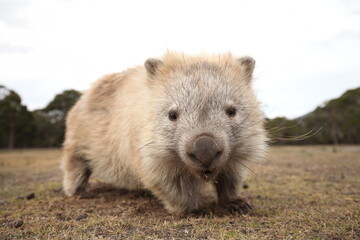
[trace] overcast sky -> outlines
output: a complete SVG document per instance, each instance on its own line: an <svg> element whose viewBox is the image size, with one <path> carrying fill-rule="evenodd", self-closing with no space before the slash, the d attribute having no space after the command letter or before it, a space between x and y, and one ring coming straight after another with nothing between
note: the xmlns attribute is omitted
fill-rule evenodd
<svg viewBox="0 0 360 240"><path fill-rule="evenodd" d="M18 92L30 110L44 107L56 94L68 89L86 90L97 79L107 73L122 71L135 65L142 64L147 58L161 56L167 49L181 51L192 54L201 52L218 53L230 51L237 56L252 55L257 61L254 88L268 117L283 116L292 118L308 113L325 101L339 96L345 91L351 88L360 87L360 0L317 0L284 1L270 0L219 1L183 0L179 1L163 0L94 1L88 0L0 0L0 83Z"/></svg>

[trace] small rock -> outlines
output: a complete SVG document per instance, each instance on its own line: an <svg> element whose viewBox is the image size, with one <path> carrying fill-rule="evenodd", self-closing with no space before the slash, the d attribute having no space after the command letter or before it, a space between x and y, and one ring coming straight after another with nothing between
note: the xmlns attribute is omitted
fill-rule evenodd
<svg viewBox="0 0 360 240"><path fill-rule="evenodd" d="M57 220L66 221L72 220L71 219L71 218L67 216L66 217L63 213L59 212L55 214L55 216Z"/></svg>
<svg viewBox="0 0 360 240"><path fill-rule="evenodd" d="M34 193L30 193L30 194L26 196L27 201L28 200L33 199L35 198L35 194Z"/></svg>
<svg viewBox="0 0 360 240"><path fill-rule="evenodd" d="M88 217L88 215L86 214L81 214L77 215L75 219L78 221L79 221Z"/></svg>
<svg viewBox="0 0 360 240"><path fill-rule="evenodd" d="M12 225L13 227L18 228L22 226L24 222L21 220L17 220L13 222Z"/></svg>

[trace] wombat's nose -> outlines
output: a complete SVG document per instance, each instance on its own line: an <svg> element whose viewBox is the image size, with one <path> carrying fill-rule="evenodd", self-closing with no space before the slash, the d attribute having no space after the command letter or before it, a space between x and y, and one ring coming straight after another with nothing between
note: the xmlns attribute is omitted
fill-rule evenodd
<svg viewBox="0 0 360 240"><path fill-rule="evenodd" d="M212 138L208 136L200 136L193 141L193 143L188 146L187 153L189 157L193 160L196 160L200 162L206 167L210 166L211 163L222 154L223 151L223 147L219 144Z"/></svg>

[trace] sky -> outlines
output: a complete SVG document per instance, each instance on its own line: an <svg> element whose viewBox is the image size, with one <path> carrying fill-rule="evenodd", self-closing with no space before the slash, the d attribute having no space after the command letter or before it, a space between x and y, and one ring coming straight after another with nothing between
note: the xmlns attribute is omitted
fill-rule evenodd
<svg viewBox="0 0 360 240"><path fill-rule="evenodd" d="M16 91L22 98L23 103L31 110L43 108L59 93L67 89L75 89L81 91L88 89L95 80L108 73L123 71L136 65L142 65L147 58L162 56L166 50L182 51L189 54L230 52L236 56L249 55L256 59L255 79L253 86L267 117L284 116L290 118L295 118L310 112L326 101L339 96L348 89L360 87L360 0L244 0L198 1L184 0L179 1L163 0L131 0L126 1L96 0L0 0L0 84Z"/></svg>

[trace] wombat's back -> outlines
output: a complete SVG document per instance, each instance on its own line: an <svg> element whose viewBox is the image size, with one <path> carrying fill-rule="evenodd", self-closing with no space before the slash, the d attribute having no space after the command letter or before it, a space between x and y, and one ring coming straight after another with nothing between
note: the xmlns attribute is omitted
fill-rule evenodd
<svg viewBox="0 0 360 240"><path fill-rule="evenodd" d="M141 106L142 100L146 97L146 92L141 91L144 85L144 81L143 72L141 68L131 69L125 72L107 75L95 82L90 90L84 93L80 99L71 110L68 115L66 123L66 139L64 143L64 154L62 162L62 166L65 170L65 174L85 162L84 167L96 177L103 181L111 183L117 186L132 189L142 187L135 174L136 168L137 151L133 149L137 140L138 129L142 126L142 122L136 116L143 106ZM71 196L75 190L70 188L64 191ZM80 182L86 179L79 179Z"/></svg>

